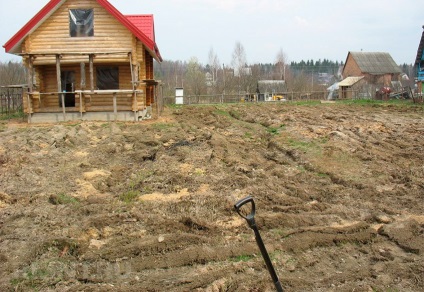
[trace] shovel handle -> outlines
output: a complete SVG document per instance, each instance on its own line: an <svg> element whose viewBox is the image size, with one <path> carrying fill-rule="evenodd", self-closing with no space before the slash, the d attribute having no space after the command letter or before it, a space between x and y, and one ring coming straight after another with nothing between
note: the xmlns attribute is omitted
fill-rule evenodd
<svg viewBox="0 0 424 292"><path fill-rule="evenodd" d="M254 219L255 213L255 203L253 197L249 196L242 199L237 202L234 207L238 214L248 222L249 226L255 233L255 238L270 274L274 283L277 292L284 292L278 278L268 254L257 227ZM250 214L244 216L239 208L251 202L251 207Z"/></svg>
<svg viewBox="0 0 424 292"><path fill-rule="evenodd" d="M253 219L255 215L256 210L255 207L255 203L252 196L248 196L238 201L234 206L235 209L240 216L248 221ZM241 207L249 203L251 203L251 210L249 214L247 215L243 215L241 212Z"/></svg>

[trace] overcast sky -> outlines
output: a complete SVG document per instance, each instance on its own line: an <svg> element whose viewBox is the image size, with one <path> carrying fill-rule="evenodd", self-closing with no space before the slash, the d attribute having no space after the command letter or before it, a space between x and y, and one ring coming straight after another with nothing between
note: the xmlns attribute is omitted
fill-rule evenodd
<svg viewBox="0 0 424 292"><path fill-rule="evenodd" d="M236 42L240 42L244 47L248 63L274 63L278 52L282 49L289 61L328 59L335 61L345 61L348 51L389 52L397 64L414 63L423 30L424 16L421 6L421 0L404 0L400 1L384 0L321 0L317 1L307 0L109 0L113 5L124 14L154 14L155 22L156 40L163 59L188 61L192 57L197 57L201 63L207 64L209 52L213 49L221 63L230 64ZM49 0L0 0L0 41L2 46L46 4ZM21 60L8 54L1 48L0 61Z"/></svg>

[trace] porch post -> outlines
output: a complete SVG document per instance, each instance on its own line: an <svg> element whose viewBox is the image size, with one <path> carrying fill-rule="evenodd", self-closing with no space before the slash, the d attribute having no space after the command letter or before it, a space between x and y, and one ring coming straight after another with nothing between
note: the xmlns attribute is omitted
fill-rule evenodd
<svg viewBox="0 0 424 292"><path fill-rule="evenodd" d="M27 101L27 105L28 117L29 123L31 123L32 113L32 103L33 83L33 57L34 56L30 55L28 57L28 70L27 74L28 90L27 97L28 95Z"/></svg>
<svg viewBox="0 0 424 292"><path fill-rule="evenodd" d="M80 64L81 75L81 79L80 88L81 90L79 94L80 106L80 114L81 120L83 117L83 110L85 113L85 101L83 105L83 93L81 93L85 90L86 84L85 64L86 63L82 62Z"/></svg>
<svg viewBox="0 0 424 292"><path fill-rule="evenodd" d="M95 55L91 54L89 56L89 63L90 79L90 88L93 93L94 91L94 56Z"/></svg>
<svg viewBox="0 0 424 292"><path fill-rule="evenodd" d="M80 86L81 90L84 90L86 86L86 80L85 67L85 63L83 62L80 63L81 77L81 81Z"/></svg>
<svg viewBox="0 0 424 292"><path fill-rule="evenodd" d="M59 96L61 99L62 106L63 116L64 121L66 121L66 117L65 102L64 94L62 91L61 76L61 72L60 59L61 57L58 53L56 56L56 66L57 80L57 84L58 88Z"/></svg>
<svg viewBox="0 0 424 292"><path fill-rule="evenodd" d="M114 114L114 118L116 122L117 120L117 94L115 91L113 94L113 102Z"/></svg>
<svg viewBox="0 0 424 292"><path fill-rule="evenodd" d="M83 98L82 99L83 94L81 90L79 93L80 105L80 117L82 120L83 116L83 106L82 102Z"/></svg>
<svg viewBox="0 0 424 292"><path fill-rule="evenodd" d="M136 74L134 68L133 61L133 57L132 52L129 52L128 54L129 58L131 74L131 81L133 93L132 96L132 110L134 114L134 121L137 121L137 114L138 110L137 105L137 95L136 91L137 87L135 75Z"/></svg>

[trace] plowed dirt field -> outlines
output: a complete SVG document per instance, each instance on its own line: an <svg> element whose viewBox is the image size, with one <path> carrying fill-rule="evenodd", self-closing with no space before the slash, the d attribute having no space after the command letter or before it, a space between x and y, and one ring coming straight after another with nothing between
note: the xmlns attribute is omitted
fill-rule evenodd
<svg viewBox="0 0 424 292"><path fill-rule="evenodd" d="M236 201L249 195L256 201L256 222L285 291L423 291L424 283L424 111L422 105L382 103L353 104L293 104L277 103L168 107L160 118L139 123L76 122L49 125L30 124L20 121L0 122L0 291L273 291L274 287L256 243L253 232L232 208Z"/></svg>

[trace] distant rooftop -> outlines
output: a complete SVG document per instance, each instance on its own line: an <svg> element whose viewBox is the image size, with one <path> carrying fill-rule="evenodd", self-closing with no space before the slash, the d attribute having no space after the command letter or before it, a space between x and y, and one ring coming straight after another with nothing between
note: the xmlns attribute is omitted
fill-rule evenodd
<svg viewBox="0 0 424 292"><path fill-rule="evenodd" d="M359 76L361 77L348 77L346 78L342 81L338 83L339 88L341 86L348 86L348 87L353 85L364 78L364 76Z"/></svg>
<svg viewBox="0 0 424 292"><path fill-rule="evenodd" d="M395 62L389 53L383 52L350 52L350 53L360 68L363 73L368 73L374 75L386 74L391 73L402 73L401 69Z"/></svg>

